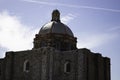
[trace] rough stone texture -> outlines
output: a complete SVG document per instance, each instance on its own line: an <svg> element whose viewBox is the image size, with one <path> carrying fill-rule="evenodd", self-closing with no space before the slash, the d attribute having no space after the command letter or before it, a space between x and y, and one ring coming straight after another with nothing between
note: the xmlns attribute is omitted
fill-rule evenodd
<svg viewBox="0 0 120 80"><path fill-rule="evenodd" d="M0 59L0 67L2 68L1 71L0 80L110 80L110 59L106 57L102 57L101 54L95 53L90 52L88 49L78 49L70 51L59 51L54 49L54 48L49 47L45 47L43 48L42 48L30 50L15 52L8 52L7 51L6 56L4 59ZM64 65L66 61L70 61L71 67L71 69L69 73L66 73L64 70ZM30 70L27 72L24 71L24 63L26 60L30 62Z"/></svg>

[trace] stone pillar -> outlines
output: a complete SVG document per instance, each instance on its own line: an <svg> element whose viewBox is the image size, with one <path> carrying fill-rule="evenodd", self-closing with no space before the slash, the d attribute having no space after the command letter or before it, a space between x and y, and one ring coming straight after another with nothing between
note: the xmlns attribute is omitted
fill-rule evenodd
<svg viewBox="0 0 120 80"><path fill-rule="evenodd" d="M106 57L104 59L104 67L105 79L103 80L111 80L110 77L110 59Z"/></svg>
<svg viewBox="0 0 120 80"><path fill-rule="evenodd" d="M5 80L13 80L14 72L14 53L12 52L8 52L6 53L5 62Z"/></svg>

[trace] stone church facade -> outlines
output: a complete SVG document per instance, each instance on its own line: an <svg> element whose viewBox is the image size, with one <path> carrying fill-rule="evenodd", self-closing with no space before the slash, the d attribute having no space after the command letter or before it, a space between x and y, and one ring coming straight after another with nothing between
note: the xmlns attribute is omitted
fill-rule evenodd
<svg viewBox="0 0 120 80"><path fill-rule="evenodd" d="M110 58L106 57L104 57L100 54L98 53L94 53L89 50L85 48L79 49L78 50L76 46L77 42L77 39L73 34L69 27L61 22L60 19L60 14L58 10L54 10L52 13L52 20L48 23L44 25L43 26L40 30L38 34L35 35L34 42L34 46L32 50L21 51L13 52L15 51L7 52L5 58L1 59L0 60L0 80L110 80Z"/></svg>

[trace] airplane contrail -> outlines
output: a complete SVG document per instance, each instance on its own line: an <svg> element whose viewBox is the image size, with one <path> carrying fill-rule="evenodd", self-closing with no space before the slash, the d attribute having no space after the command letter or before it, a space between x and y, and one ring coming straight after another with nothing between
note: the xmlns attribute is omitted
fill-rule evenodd
<svg viewBox="0 0 120 80"><path fill-rule="evenodd" d="M40 4L45 5L57 6L61 6L75 8L80 8L87 9L100 10L114 12L120 12L120 10L114 9L104 8L96 7L86 6L74 5L70 4L56 3L47 2L43 1L33 0L23 0L21 1L26 1L27 2Z"/></svg>

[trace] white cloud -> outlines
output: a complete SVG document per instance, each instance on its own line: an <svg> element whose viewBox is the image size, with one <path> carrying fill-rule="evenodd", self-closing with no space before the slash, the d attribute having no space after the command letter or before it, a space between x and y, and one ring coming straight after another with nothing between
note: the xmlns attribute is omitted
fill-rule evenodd
<svg viewBox="0 0 120 80"><path fill-rule="evenodd" d="M67 24L76 17L75 15L68 13L70 14L66 14L68 15L62 17L61 20L63 23Z"/></svg>
<svg viewBox="0 0 120 80"><path fill-rule="evenodd" d="M11 16L7 11L2 11L4 12L0 12L0 46L5 48L11 51L15 51L27 49L31 49L32 48L32 44L34 36L36 31L38 31L38 29L34 29L30 27L32 26L29 26L22 24L19 17L15 16Z"/></svg>
<svg viewBox="0 0 120 80"><path fill-rule="evenodd" d="M99 34L87 34L79 37L78 40L78 46L77 44L78 48L88 48L92 49L100 46L104 44L106 44L110 42L118 36L117 34L113 34L112 32L112 34L108 33L103 33Z"/></svg>

